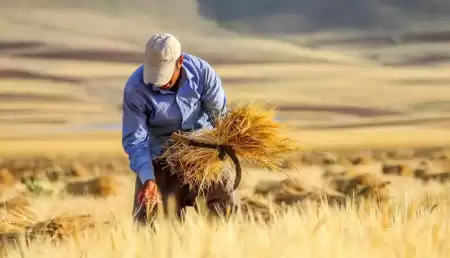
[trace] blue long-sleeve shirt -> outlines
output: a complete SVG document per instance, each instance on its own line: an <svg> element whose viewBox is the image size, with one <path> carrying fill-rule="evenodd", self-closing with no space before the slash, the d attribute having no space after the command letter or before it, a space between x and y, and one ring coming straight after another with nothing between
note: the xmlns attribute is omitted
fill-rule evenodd
<svg viewBox="0 0 450 258"><path fill-rule="evenodd" d="M226 110L226 104L227 100L220 77L208 63L198 57L183 52L184 58L178 92L160 89L153 85L147 85L143 83L143 69L142 65L134 71L127 81L124 89L123 102L122 135L122 145L129 158L131 170L135 172L143 184L147 180L155 178L152 159L160 155L172 133L179 130L188 131L212 127L212 116L223 114Z"/></svg>

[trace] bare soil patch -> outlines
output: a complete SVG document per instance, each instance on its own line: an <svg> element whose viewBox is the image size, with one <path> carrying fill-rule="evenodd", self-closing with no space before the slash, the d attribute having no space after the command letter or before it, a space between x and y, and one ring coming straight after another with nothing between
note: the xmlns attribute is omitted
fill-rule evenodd
<svg viewBox="0 0 450 258"><path fill-rule="evenodd" d="M36 58L48 59L69 60L95 61L129 63L142 63L143 57L143 53L135 51L109 50L94 49L54 49L54 50L34 52L23 52L12 54L17 57ZM277 60L272 58L259 57L256 59L252 59L228 56L226 57L210 53L205 53L197 52L194 54L206 60L210 63L216 65L223 65L256 64L285 63L330 63L330 61L312 58L302 58L294 57L290 59Z"/></svg>
<svg viewBox="0 0 450 258"><path fill-rule="evenodd" d="M400 38L402 42L413 43L432 43L449 42L450 40L450 31L426 31L422 32L416 32L404 33Z"/></svg>
<svg viewBox="0 0 450 258"><path fill-rule="evenodd" d="M348 37L344 38L320 39L310 41L310 44L314 46L321 46L344 45L354 45L381 46L401 44L418 44L441 43L450 42L450 31L424 31L420 32L407 32L396 34L383 34L371 36Z"/></svg>
<svg viewBox="0 0 450 258"><path fill-rule="evenodd" d="M25 101L23 102L30 101L35 101L56 102L77 102L80 101L72 96L58 96L42 94L37 95L33 94L17 93L0 93L0 101L3 102L10 102Z"/></svg>
<svg viewBox="0 0 450 258"><path fill-rule="evenodd" d="M40 73L29 71L22 69L0 69L0 79L17 79L38 80L42 80L58 82L79 83L83 82L83 80L84 79L67 76L59 76Z"/></svg>
<svg viewBox="0 0 450 258"><path fill-rule="evenodd" d="M63 49L57 49L53 50L34 52L23 52L14 54L14 56L32 58L52 59L67 60L99 61L123 62L124 63L138 63L142 62L143 54L138 52L126 51L97 50L79 50L75 49L71 50Z"/></svg>
<svg viewBox="0 0 450 258"><path fill-rule="evenodd" d="M450 62L450 56L449 54L441 53L429 53L431 54L426 54L421 56L405 58L405 59L397 61L382 61L380 62L384 65L391 66L413 66L432 65L436 65Z"/></svg>
<svg viewBox="0 0 450 258"><path fill-rule="evenodd" d="M226 77L222 77L222 82L226 84L227 86L231 86L234 84L250 84L259 83L272 82L276 82L279 81L275 78L269 78L271 79L265 78L248 78Z"/></svg>
<svg viewBox="0 0 450 258"><path fill-rule="evenodd" d="M62 119L55 118L41 117L35 117L31 118L16 118L12 119L4 118L0 118L0 124L27 124L45 124L49 125L62 124L66 124L67 122L66 120Z"/></svg>
<svg viewBox="0 0 450 258"><path fill-rule="evenodd" d="M308 129L318 129L322 130L333 129L351 129L356 128L375 127L396 126L417 125L422 124L439 122L443 122L447 120L450 121L450 118L416 118L418 119L404 120L392 121L372 122L368 122L357 124L353 124L331 125L317 125L302 127Z"/></svg>
<svg viewBox="0 0 450 258"><path fill-rule="evenodd" d="M0 41L0 54L2 51L15 50L27 50L31 48L36 48L41 47L47 45L43 42L39 41Z"/></svg>
<svg viewBox="0 0 450 258"><path fill-rule="evenodd" d="M27 114L31 113L35 113L38 111L35 109L0 109L0 115L5 114L22 114L26 113Z"/></svg>
<svg viewBox="0 0 450 258"><path fill-rule="evenodd" d="M378 109L372 108L368 108L353 106L347 106L331 105L327 106L323 105L323 106L299 105L282 105L277 107L279 111L304 111L327 112L331 112L343 114L353 115L361 117L371 117L391 115L398 115L402 114L401 112L389 110Z"/></svg>
<svg viewBox="0 0 450 258"><path fill-rule="evenodd" d="M418 78L416 79L403 79L395 80L396 84L397 83L414 86L424 86L438 84L450 84L450 78L426 78L420 79L422 78Z"/></svg>

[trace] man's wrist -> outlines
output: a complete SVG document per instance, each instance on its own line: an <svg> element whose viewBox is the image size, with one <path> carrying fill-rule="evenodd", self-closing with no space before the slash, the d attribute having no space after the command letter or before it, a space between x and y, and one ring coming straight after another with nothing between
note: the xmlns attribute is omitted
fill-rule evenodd
<svg viewBox="0 0 450 258"><path fill-rule="evenodd" d="M148 179L144 181L143 184L144 185L148 185L153 182L154 184L155 182L155 180L153 179Z"/></svg>
<svg viewBox="0 0 450 258"><path fill-rule="evenodd" d="M149 173L140 173L139 176L139 178L141 182L141 184L145 184L146 181L151 180L155 180L154 176L153 176Z"/></svg>

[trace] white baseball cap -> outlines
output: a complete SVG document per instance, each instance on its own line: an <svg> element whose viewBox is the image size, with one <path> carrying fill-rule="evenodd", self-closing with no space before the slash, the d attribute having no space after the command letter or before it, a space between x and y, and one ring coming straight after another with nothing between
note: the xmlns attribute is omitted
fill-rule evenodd
<svg viewBox="0 0 450 258"><path fill-rule="evenodd" d="M158 33L151 37L146 46L143 73L143 80L145 84L153 84L156 86L161 86L167 84L170 80L175 70L176 64L178 59L181 55L181 44L175 36L167 33Z"/></svg>

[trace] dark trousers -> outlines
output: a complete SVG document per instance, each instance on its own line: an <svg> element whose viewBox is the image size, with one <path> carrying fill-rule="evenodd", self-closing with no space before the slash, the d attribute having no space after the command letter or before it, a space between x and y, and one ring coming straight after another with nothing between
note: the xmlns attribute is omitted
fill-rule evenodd
<svg viewBox="0 0 450 258"><path fill-rule="evenodd" d="M167 216L169 208L168 206L169 198L173 197L176 215L182 220L186 207L194 207L197 211L196 200L200 193L195 189L189 189L189 186L181 183L176 174L172 174L166 163L162 160L154 160L153 163L155 175L156 183L162 199L162 205L158 204L150 216L151 217L155 215L158 209L162 209ZM228 212L234 213L238 210L240 202L236 192L233 189L234 179L234 175L225 172L222 182L214 184L210 187L201 193L204 198L209 213L213 215L224 215ZM137 202L137 195L142 185L140 179L136 176L133 212L135 221L141 223L147 223L147 218L146 209Z"/></svg>

